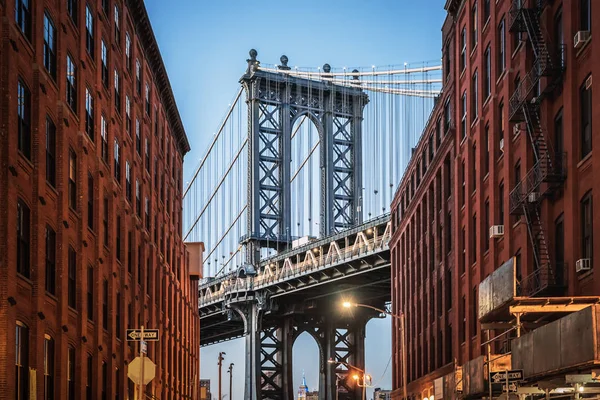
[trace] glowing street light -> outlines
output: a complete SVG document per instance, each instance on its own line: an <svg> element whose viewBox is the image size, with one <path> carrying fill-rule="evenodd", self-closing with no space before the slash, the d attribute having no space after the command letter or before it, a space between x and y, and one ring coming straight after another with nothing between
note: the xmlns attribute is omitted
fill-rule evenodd
<svg viewBox="0 0 600 400"><path fill-rule="evenodd" d="M359 307L368 308L392 317L400 321L401 338L402 346L402 360L403 382L403 395L404 399L407 399L407 385L406 362L406 356L405 333L405 316L403 312L397 315L390 312L370 305L344 301L342 304L343 308L348 308Z"/></svg>

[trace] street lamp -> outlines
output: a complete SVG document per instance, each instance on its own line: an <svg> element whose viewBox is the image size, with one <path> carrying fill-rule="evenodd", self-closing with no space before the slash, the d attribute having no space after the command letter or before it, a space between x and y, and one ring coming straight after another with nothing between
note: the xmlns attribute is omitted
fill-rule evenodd
<svg viewBox="0 0 600 400"><path fill-rule="evenodd" d="M365 371L359 368L345 362L341 361L337 361L331 358L326 361L330 364L341 364L347 367L349 370L352 369L356 370L362 373L362 383L359 381L361 377L357 374L353 374L353 379L357 382L357 386L363 388L362 393L362 399L365 400L366 398L366 388L371 386L371 375L365 373ZM338 399L338 387L339 379L336 372L336 399Z"/></svg>
<svg viewBox="0 0 600 400"><path fill-rule="evenodd" d="M390 312L370 305L356 303L345 301L341 304L344 308L348 308L359 307L368 308L392 317L400 321L400 325L402 348L402 360L403 382L403 398L406 400L407 398L407 384L406 361L406 354L405 331L405 314L402 312L398 315Z"/></svg>

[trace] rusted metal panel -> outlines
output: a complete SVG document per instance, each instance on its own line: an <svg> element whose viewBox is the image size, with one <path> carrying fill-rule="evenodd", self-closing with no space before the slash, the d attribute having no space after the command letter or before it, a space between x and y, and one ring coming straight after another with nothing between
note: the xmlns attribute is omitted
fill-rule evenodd
<svg viewBox="0 0 600 400"><path fill-rule="evenodd" d="M483 393L485 389L484 372L485 356L481 356L477 358L464 363L463 368L464 396L470 396Z"/></svg>
<svg viewBox="0 0 600 400"><path fill-rule="evenodd" d="M554 370L560 368L561 360L560 351L558 351L561 347L561 331L550 325L546 325L537 329L532 332L532 342L529 344L534 346L534 347L530 356L526 363L532 365L532 373L535 374L548 370ZM540 351L540 349L547 349L544 351Z"/></svg>
<svg viewBox="0 0 600 400"><path fill-rule="evenodd" d="M558 320L539 328L534 331L513 340L512 345L512 369L523 369L526 377L537 376L543 374L560 372L578 366L585 365L600 364L599 335L598 317L600 312L600 306L594 305L583 310L568 315Z"/></svg>
<svg viewBox="0 0 600 400"><path fill-rule="evenodd" d="M597 328L594 310L598 306L594 306L585 309L579 312L571 314L559 320L562 335L561 340L562 365L566 366L578 364L598 359L595 347L595 342L597 338Z"/></svg>
<svg viewBox="0 0 600 400"><path fill-rule="evenodd" d="M483 319L489 314L505 306L516 296L515 271L515 267L514 258L511 258L483 281L479 285L479 304L478 315L479 319Z"/></svg>

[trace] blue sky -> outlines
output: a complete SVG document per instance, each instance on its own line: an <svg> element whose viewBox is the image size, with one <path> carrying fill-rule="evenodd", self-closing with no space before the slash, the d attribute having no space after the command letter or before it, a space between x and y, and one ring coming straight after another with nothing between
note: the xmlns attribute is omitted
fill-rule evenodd
<svg viewBox="0 0 600 400"><path fill-rule="evenodd" d="M328 1L306 0L298 1L244 0L145 0L146 5L170 79L179 109L192 149L185 159L184 182L191 175L239 86L238 80L245 70L249 50L254 47L258 52L258 59L264 63L277 64L282 53L288 56L290 66L315 67L328 63L334 67L351 66L381 66L414 62L439 60L441 56L441 27L446 14L443 8L445 0L332 0ZM389 320L376 320L369 323L367 330L366 359L367 367L381 387L391 387L391 367L384 373L391 352ZM216 399L217 355L219 351L227 351L226 364L234 361L234 399L243 399L243 341L238 340L201 350L201 376L212 380ZM312 339L304 336L299 338L294 347L294 386L299 386L304 368L309 388L314 388L318 378L317 348Z"/></svg>

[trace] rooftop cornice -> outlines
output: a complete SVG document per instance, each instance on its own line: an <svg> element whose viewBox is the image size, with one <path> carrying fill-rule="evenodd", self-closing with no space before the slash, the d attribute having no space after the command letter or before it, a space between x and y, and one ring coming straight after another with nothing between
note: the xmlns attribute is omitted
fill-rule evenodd
<svg viewBox="0 0 600 400"><path fill-rule="evenodd" d="M127 5L133 19L138 37L141 43L154 76L155 81L173 133L177 141L178 147L183 156L191 149L188 140L176 103L172 89L162 57L149 18L145 5L143 0L127 0Z"/></svg>

